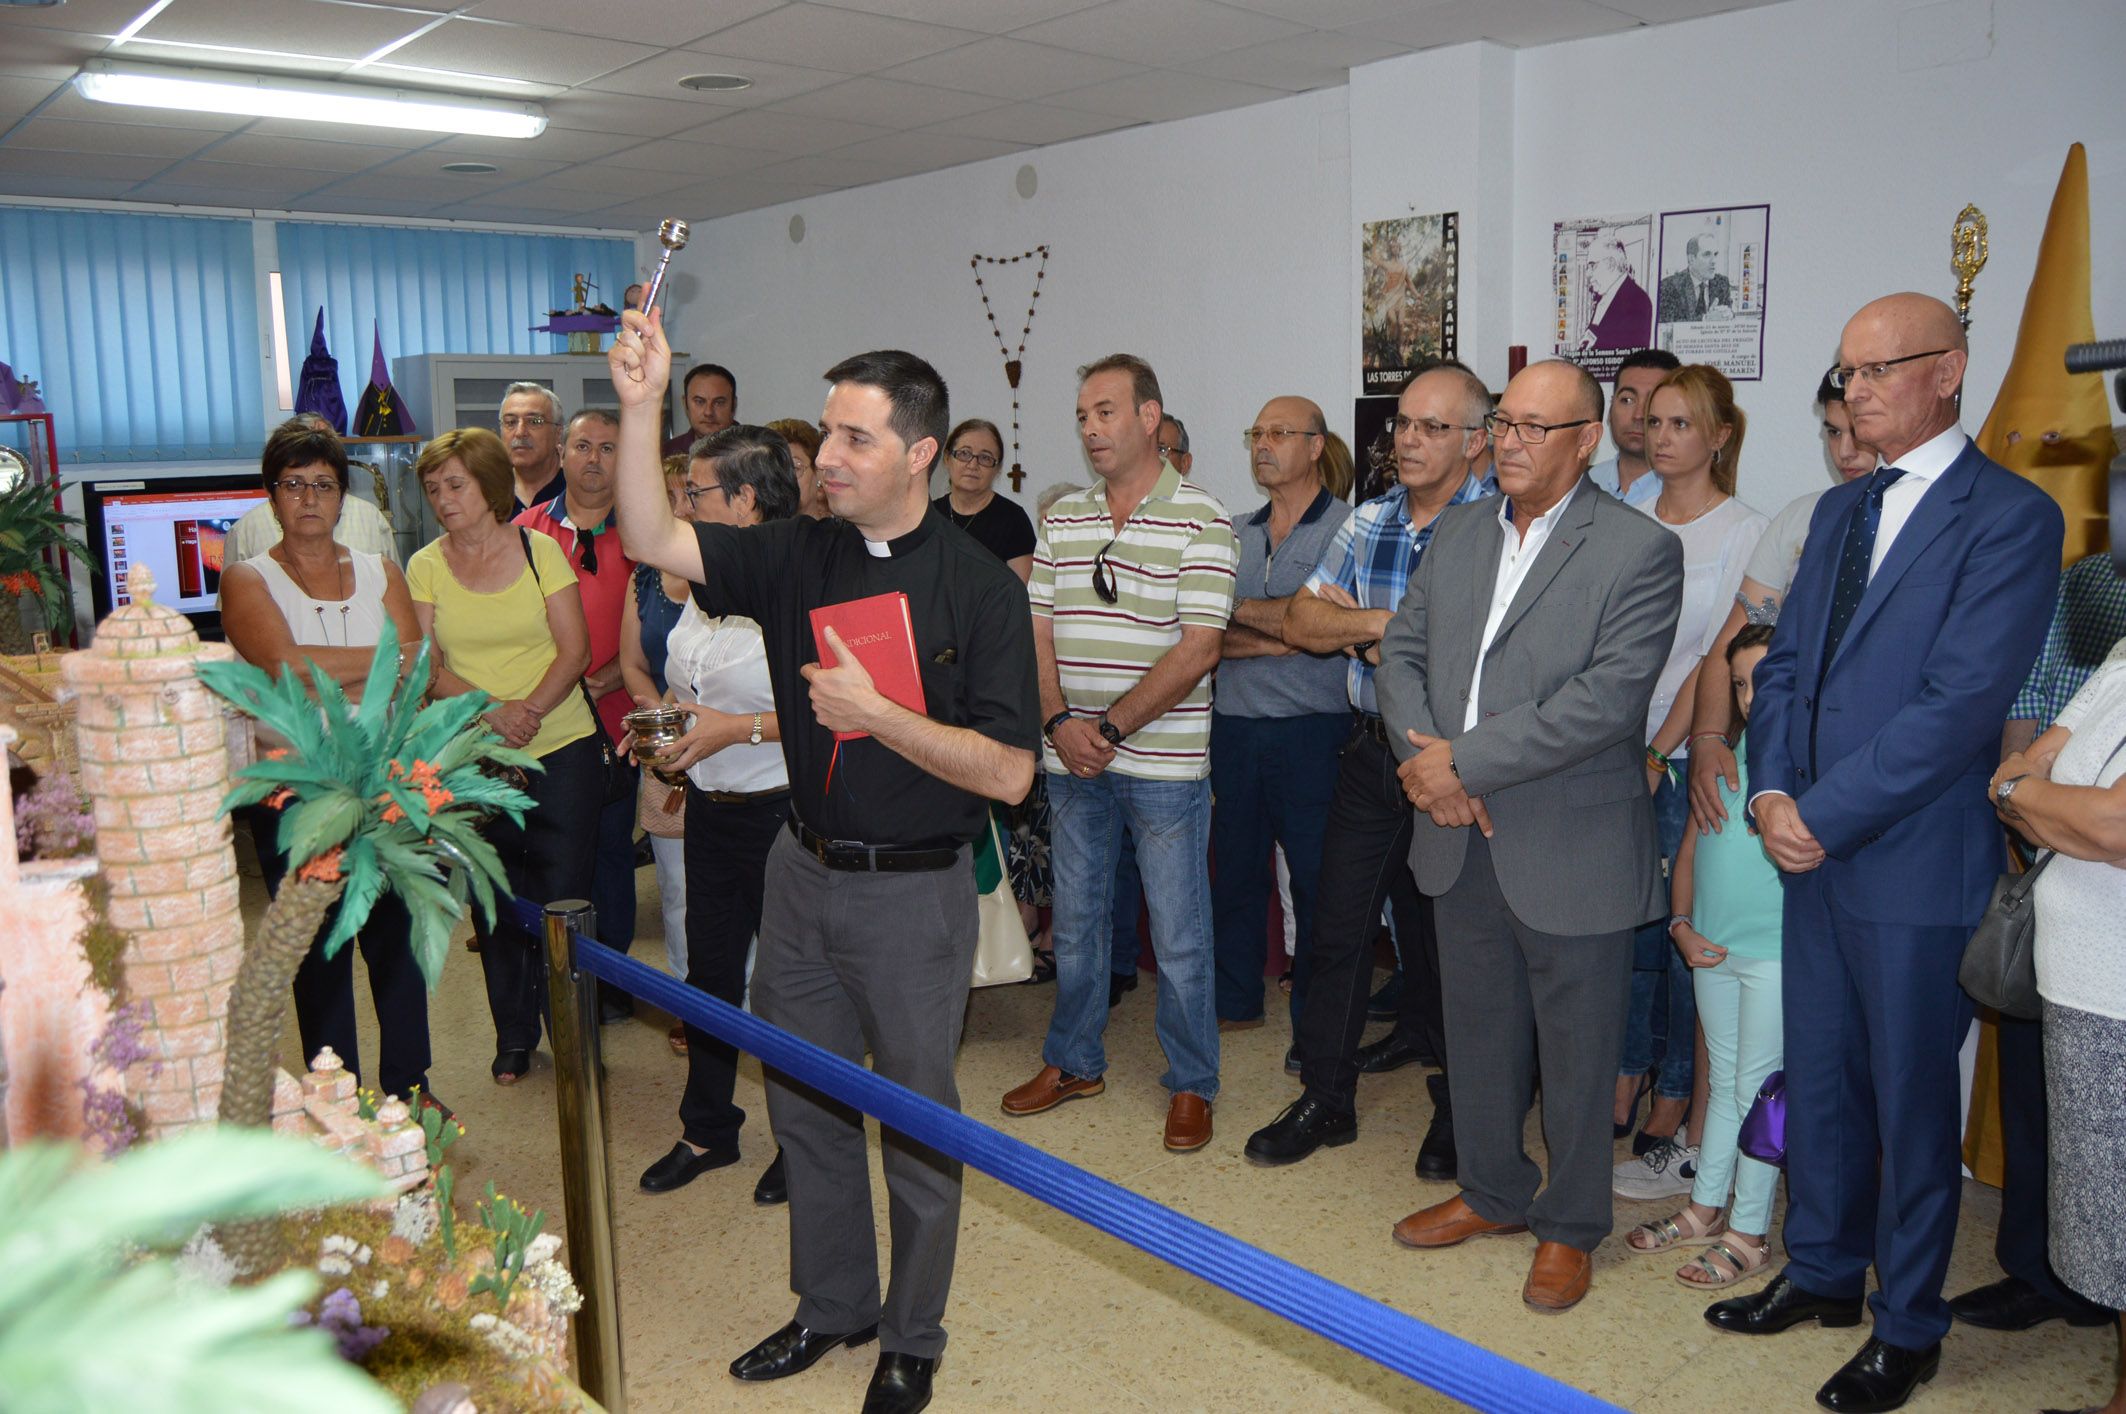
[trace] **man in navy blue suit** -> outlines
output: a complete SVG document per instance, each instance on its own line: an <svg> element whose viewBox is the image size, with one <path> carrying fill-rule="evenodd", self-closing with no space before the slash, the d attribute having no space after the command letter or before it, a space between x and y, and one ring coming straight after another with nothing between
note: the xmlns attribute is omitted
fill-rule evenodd
<svg viewBox="0 0 2126 1414"><path fill-rule="evenodd" d="M2064 517L2045 493L1982 455L1958 427L1958 393L1968 360L1963 332L1949 306L1927 296L1900 293L1866 305L1845 327L1832 380L1843 389L1856 437L1880 452L1878 470L1827 492L1820 502L1770 650L1757 672L1749 742L1752 816L1786 884L1783 937L1790 1263L1763 1292L1714 1304L1706 1318L1724 1331L1767 1335L1813 1319L1827 1326L1857 1325L1871 1261L1879 1272L1872 1339L1817 1392L1818 1403L1838 1411L1895 1410L1935 1371L1951 1312L1941 1294L1960 1203L1959 1051L1973 1012L1956 979L1961 953L2006 859L1987 789L2006 713L2037 654L2059 577Z"/></svg>

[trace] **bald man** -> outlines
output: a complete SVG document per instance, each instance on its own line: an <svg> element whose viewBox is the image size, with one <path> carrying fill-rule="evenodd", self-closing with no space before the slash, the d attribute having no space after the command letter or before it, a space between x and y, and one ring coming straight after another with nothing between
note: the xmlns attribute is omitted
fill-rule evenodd
<svg viewBox="0 0 2126 1414"><path fill-rule="evenodd" d="M1346 660L1339 651L1306 652L1286 644L1280 631L1293 594L1303 586L1351 512L1326 489L1327 430L1321 408L1305 397L1286 396L1265 403L1247 433L1252 475L1268 499L1260 508L1233 521L1240 554L1234 616L1223 643L1211 729L1211 856L1218 861L1212 892L1216 978L1215 1003L1221 1029L1259 1026L1265 1019L1266 920L1269 895L1274 890L1273 847L1282 845L1290 874L1297 959L1309 954L1324 833L1336 777L1338 753L1350 726L1344 683ZM1298 1015L1303 995L1295 986L1290 1015Z"/></svg>
<svg viewBox="0 0 2126 1414"><path fill-rule="evenodd" d="M1771 1334L1804 1322L1857 1325L1871 1263L1878 1274L1871 1339L1817 1393L1832 1410L1895 1410L1936 1371L1951 1313L1941 1294L1960 1204L1959 1052L1973 1009L1956 978L1962 951L2007 860L1993 806L2012 814L2013 779L1989 795L2003 721L2040 648L2058 579L2065 523L2043 491L1983 456L1958 425L1958 397L1968 359L1963 331L1946 303L1902 293L1867 304L1845 325L1831 382L1842 389L1856 438L1879 452L1877 469L1825 493L1819 502L1768 654L1756 673L1749 739L1750 811L1785 885L1783 942L1788 1174L1787 1267L1761 1292L1710 1306L1707 1320L1730 1333Z"/></svg>

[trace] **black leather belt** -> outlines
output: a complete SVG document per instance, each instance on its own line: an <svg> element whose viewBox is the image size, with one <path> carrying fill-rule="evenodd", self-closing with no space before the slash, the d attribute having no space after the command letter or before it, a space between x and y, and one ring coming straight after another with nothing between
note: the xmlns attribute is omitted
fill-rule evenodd
<svg viewBox="0 0 2126 1414"><path fill-rule="evenodd" d="M784 787L754 792L734 792L715 790L696 790L708 801L719 804L753 804L784 798L789 795L789 787Z"/></svg>
<svg viewBox="0 0 2126 1414"><path fill-rule="evenodd" d="M1388 730L1381 715L1359 711L1354 713L1357 720L1357 729L1372 737L1375 741L1385 746L1389 744Z"/></svg>
<svg viewBox="0 0 2126 1414"><path fill-rule="evenodd" d="M817 834L793 816L788 823L789 831L802 847L829 869L851 872L930 872L948 868L957 861L959 850L951 848L906 848L876 847L856 841L831 840Z"/></svg>

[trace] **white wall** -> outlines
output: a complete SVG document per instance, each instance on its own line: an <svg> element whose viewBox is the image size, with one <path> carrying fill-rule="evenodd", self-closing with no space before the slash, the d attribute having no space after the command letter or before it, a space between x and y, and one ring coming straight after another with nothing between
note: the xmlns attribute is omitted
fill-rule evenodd
<svg viewBox="0 0 2126 1414"><path fill-rule="evenodd" d="M1254 505L1238 437L1268 396L1296 391L1319 400L1337 425L1348 419L1354 379L1343 318L1357 252L1349 237L1345 101L1341 88L1226 113L1133 130L701 224L674 264L673 340L684 351L729 365L740 378L739 410L746 421L818 417L826 390L819 374L842 357L873 347L904 347L932 361L948 383L954 417L985 416L1009 429L1011 393L967 263L973 254L1014 255L1045 241L1052 251L1020 388L1025 503L1051 481L1089 479L1074 436L1075 367L1112 351L1135 352L1153 362L1170 407L1189 423L1197 476L1240 504ZM1032 263L983 268L999 326L1015 351L1032 287ZM1013 179L1024 161L1036 167L1040 185L1030 201L1017 196ZM786 230L793 211L805 215L806 238L792 245Z"/></svg>
<svg viewBox="0 0 2126 1414"><path fill-rule="evenodd" d="M1993 259L1976 292L1969 424L1975 431L2005 368L2049 200L2070 141L2090 149L2097 332L2126 335L2126 106L2117 99L2126 10L2117 0L1795 0L1690 23L1522 51L1468 44L1359 68L1347 88L1102 137L700 224L675 266L675 340L738 371L744 417L817 416L820 371L841 356L880 344L908 347L935 362L953 389L953 412L1008 421L1009 396L966 260L1051 243L1054 253L1027 357L1023 402L1025 500L1051 479L1085 479L1071 426L1075 365L1119 348L1149 356L1197 444L1196 475L1237 507L1255 503L1234 437L1274 393L1309 394L1342 426L1357 385L1357 225L1412 212L1461 211L1463 355L1496 388L1512 343L1544 353L1551 223L1561 217L1730 203L1772 205L1765 380L1739 386L1751 419L1743 494L1768 512L1824 475L1809 402L1845 316L1870 296L1911 287L1949 295L1948 226L1965 201L1977 201L1992 222ZM1030 273L1024 264L994 272L991 299L1015 348ZM1022 161L1037 167L1040 191L1023 201L1011 185ZM785 233L791 214L807 219L802 245Z"/></svg>

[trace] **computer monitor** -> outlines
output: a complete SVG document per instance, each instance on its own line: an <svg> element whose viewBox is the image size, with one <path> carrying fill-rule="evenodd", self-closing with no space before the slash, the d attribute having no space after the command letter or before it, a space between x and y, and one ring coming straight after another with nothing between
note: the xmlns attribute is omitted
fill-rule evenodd
<svg viewBox="0 0 2126 1414"><path fill-rule="evenodd" d="M156 581L155 601L189 616L204 638L220 638L219 587L228 533L243 514L267 500L267 494L255 473L101 480L82 484L86 537L103 561L92 587L97 619L131 602L125 581L134 566L149 567Z"/></svg>

